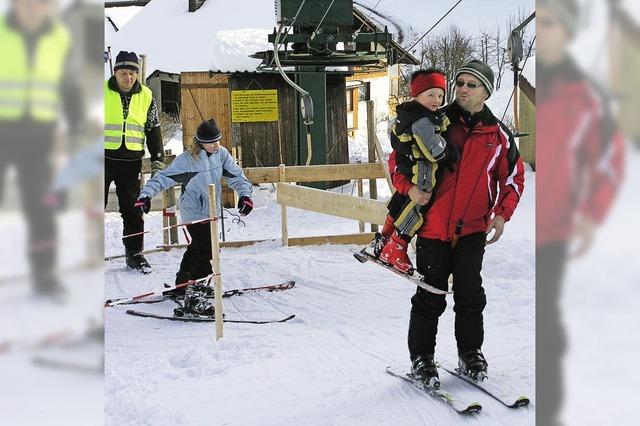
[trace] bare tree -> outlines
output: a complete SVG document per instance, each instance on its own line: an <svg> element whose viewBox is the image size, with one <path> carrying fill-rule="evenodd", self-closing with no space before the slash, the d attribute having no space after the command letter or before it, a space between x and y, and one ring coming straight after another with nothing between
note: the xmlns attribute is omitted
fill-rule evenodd
<svg viewBox="0 0 640 426"><path fill-rule="evenodd" d="M455 76L455 72L463 65L476 56L480 56L477 44L473 42L472 38L456 27L452 27L448 33L440 35L428 40L425 45L421 56L423 66L440 68L446 75L447 81L452 82ZM449 90L446 101L451 102L454 97L454 90Z"/></svg>
<svg viewBox="0 0 640 426"><path fill-rule="evenodd" d="M179 116L176 114L171 114L163 111L159 115L160 124L163 142L163 145L166 145L176 134L181 128L181 124Z"/></svg>
<svg viewBox="0 0 640 426"><path fill-rule="evenodd" d="M506 48L506 42L508 37L503 36L503 32L500 26L496 26L496 28L489 40L489 59L487 62L493 69L495 73L495 85L496 89L500 89L503 75L508 68L508 60Z"/></svg>

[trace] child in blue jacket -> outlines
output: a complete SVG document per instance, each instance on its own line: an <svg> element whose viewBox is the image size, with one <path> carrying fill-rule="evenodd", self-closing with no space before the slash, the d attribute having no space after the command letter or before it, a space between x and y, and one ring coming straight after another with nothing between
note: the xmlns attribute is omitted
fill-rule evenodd
<svg viewBox="0 0 640 426"><path fill-rule="evenodd" d="M221 179L224 175L227 184L239 194L238 210L241 215L247 215L254 208L251 198L252 186L227 149L220 145L222 134L213 118L200 123L192 144L186 151L177 157L165 170L159 171L146 183L139 196L135 205L145 213L149 212L152 198L161 192L179 183L182 185L179 207L182 222L190 222L210 218L208 191L208 184L216 184L218 216L222 214L221 193L222 195ZM210 221L186 226L193 240L184 254L175 282L177 284L205 277L212 273L211 261L212 257L210 230Z"/></svg>

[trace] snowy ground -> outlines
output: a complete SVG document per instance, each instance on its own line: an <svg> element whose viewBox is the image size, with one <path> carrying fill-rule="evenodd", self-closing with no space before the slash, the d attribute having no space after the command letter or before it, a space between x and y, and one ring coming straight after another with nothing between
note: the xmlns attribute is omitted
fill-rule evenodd
<svg viewBox="0 0 640 426"><path fill-rule="evenodd" d="M295 279L296 287L286 292L248 295L224 300L227 318L271 319L296 314L296 319L284 324L258 325L225 324L225 337L216 343L214 325L165 322L128 316L124 306L106 309L105 375L106 417L108 425L220 424L225 425L368 425L373 424L426 425L459 424L460 416L384 372L386 365L408 364L406 337L411 296L415 290L410 283L376 266L358 264L349 252L357 246L280 247L279 240L236 249L222 249L223 288L230 289ZM529 171L524 199L500 243L487 249L484 272L487 296L485 351L492 369L510 377L522 393L534 396L534 370L534 174ZM145 277L125 269L122 258L105 263L105 297L120 297L162 287L162 281L172 282L183 250L149 254L155 272ZM268 185L255 191L256 209L245 219L246 227L226 221L228 240L280 237L279 208ZM485 411L470 423L488 425L534 425L534 408L512 411L463 385L443 376L463 398L482 402ZM290 236L339 234L357 232L357 222L289 208ZM451 306L441 318L437 357L450 360L456 359ZM105 217L106 254L120 254L121 220L113 213ZM147 216L147 229L153 230L145 245L149 249L160 241L161 216L154 214ZM136 306L149 311L170 313L175 305L166 301L162 304ZM379 183L379 193L389 196L383 182ZM351 193L351 185L336 190Z"/></svg>

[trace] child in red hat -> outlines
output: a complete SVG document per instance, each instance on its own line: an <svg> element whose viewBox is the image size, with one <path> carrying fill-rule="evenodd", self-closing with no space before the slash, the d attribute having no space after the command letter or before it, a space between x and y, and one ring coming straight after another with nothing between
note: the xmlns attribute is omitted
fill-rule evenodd
<svg viewBox="0 0 640 426"><path fill-rule="evenodd" d="M422 225L424 213L428 207L431 196L436 184L436 178L439 165L445 163L449 167L458 160L457 150L446 142L441 135L448 125L448 120L444 114L438 111L444 102L446 91L446 78L442 71L434 69L423 69L412 73L410 87L412 99L396 107L397 117L391 128L390 137L393 151L389 159L389 167L392 175L401 174L407 179L393 179L396 191L393 195L388 205L389 212L382 230L365 249L366 253L379 259L404 273L413 274L414 268L407 254L408 243Z"/></svg>

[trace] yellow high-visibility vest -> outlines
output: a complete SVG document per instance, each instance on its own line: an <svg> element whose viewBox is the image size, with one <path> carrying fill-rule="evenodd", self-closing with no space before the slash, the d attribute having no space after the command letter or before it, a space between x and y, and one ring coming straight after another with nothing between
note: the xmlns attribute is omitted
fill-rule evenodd
<svg viewBox="0 0 640 426"><path fill-rule="evenodd" d="M51 30L40 37L37 43L33 62L30 67L27 55L27 51L22 34L9 27L5 17L0 17L0 92L0 120L18 120L29 114L35 121L48 122L57 120L59 113L60 97L60 84L62 80L67 56L70 46L70 36L68 30L61 23L54 23Z"/></svg>
<svg viewBox="0 0 640 426"><path fill-rule="evenodd" d="M144 151L144 147L145 135L144 128L147 118L147 113L152 101L152 92L148 87L141 85L141 91L132 95L129 106L128 116L125 121L123 114L123 109L119 93L110 89L107 80L104 87L105 119L104 148L107 150L116 150L120 148L124 135L125 147L131 151Z"/></svg>

